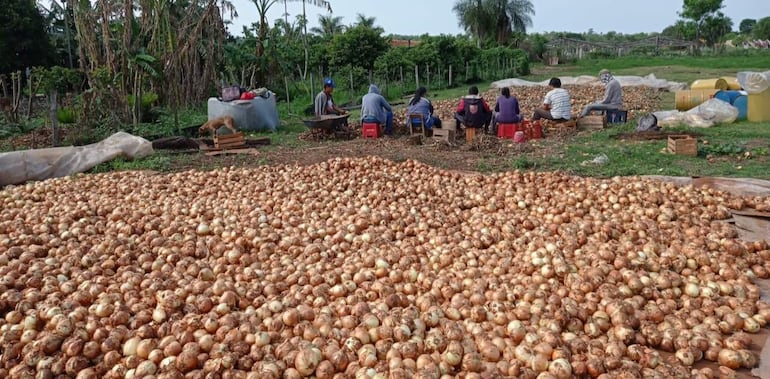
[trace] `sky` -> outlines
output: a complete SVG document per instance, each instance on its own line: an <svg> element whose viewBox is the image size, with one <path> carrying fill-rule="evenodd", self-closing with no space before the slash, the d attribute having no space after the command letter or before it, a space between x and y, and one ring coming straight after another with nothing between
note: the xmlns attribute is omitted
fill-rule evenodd
<svg viewBox="0 0 770 379"><path fill-rule="evenodd" d="M624 33L659 32L676 21L683 2L679 0L531 0L535 8L532 27L527 32L567 31L572 32L586 32L591 29L598 33L613 31ZM427 33L433 35L463 33L452 10L455 0L330 0L335 16L343 16L343 24L352 24L359 12L369 17L376 17L376 24L384 28L386 34L419 35ZM724 0L724 13L733 20L735 30L742 19L749 18L757 19L770 16L770 0ZM243 26L257 21L256 7L251 0L231 0L235 6L239 15L229 29L232 34L240 35ZM307 4L309 27L316 26L319 14L325 14L326 10ZM270 23L284 15L284 1L280 0L268 12ZM301 1L287 1L290 22L303 11Z"/></svg>

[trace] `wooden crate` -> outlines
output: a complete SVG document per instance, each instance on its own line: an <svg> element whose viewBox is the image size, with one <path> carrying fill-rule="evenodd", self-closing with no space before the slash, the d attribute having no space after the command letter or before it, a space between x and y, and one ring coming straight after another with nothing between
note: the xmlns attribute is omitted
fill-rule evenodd
<svg viewBox="0 0 770 379"><path fill-rule="evenodd" d="M245 146L245 140L244 136L242 132L237 132L239 133L220 135L214 135L214 144L216 149L227 149L240 148Z"/></svg>
<svg viewBox="0 0 770 379"><path fill-rule="evenodd" d="M582 117L577 120L577 128L580 130L597 130L605 128L607 124L606 119L603 115L591 115Z"/></svg>
<svg viewBox="0 0 770 379"><path fill-rule="evenodd" d="M450 129L446 128L433 128L433 139L450 143L454 143L456 138L456 134L455 130Z"/></svg>
<svg viewBox="0 0 770 379"><path fill-rule="evenodd" d="M697 156L697 140L689 135L672 135L668 137L668 151L675 154L680 155L693 156Z"/></svg>

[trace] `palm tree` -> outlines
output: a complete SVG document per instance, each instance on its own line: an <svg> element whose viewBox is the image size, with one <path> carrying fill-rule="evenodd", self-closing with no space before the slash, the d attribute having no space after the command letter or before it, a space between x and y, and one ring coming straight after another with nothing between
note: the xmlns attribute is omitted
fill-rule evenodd
<svg viewBox="0 0 770 379"><path fill-rule="evenodd" d="M493 21L484 5L489 0L458 0L453 7L453 11L457 14L459 25L472 34L477 40L477 46L481 48L481 41L486 37L491 25Z"/></svg>
<svg viewBox="0 0 770 379"><path fill-rule="evenodd" d="M257 81L260 85L264 85L266 76L262 59L261 59L264 55L265 50L264 43L266 39L269 26L267 22L267 14L270 8L277 3L277 0L252 0L254 3L257 9L259 21L259 27L256 50L256 56L259 66L257 77Z"/></svg>
<svg viewBox="0 0 770 379"><path fill-rule="evenodd" d="M302 3L303 34L303 44L305 59L304 65L304 69L302 75L302 79L304 80L307 74L309 58L309 50L307 38L308 33L307 27L306 4L309 3L316 6L326 8L328 13L332 13L331 3L326 0L289 0L292 1L301 1ZM284 5L286 5L286 1L284 0Z"/></svg>
<svg viewBox="0 0 770 379"><path fill-rule="evenodd" d="M330 38L337 34L344 32L345 27L342 23L343 18L339 16L323 15L319 15L319 26L311 29L312 32L321 36L325 38Z"/></svg>
<svg viewBox="0 0 770 379"><path fill-rule="evenodd" d="M357 26L361 26L374 29L375 27L376 18L374 17L368 17L361 13L358 13L357 16L355 24Z"/></svg>
<svg viewBox="0 0 770 379"><path fill-rule="evenodd" d="M532 25L532 15L534 15L534 6L530 0L458 0L452 9L458 16L459 25L474 36L477 40L477 46L481 47L481 41L489 37L495 37L500 44L508 40L513 32L525 33L527 28Z"/></svg>
<svg viewBox="0 0 770 379"><path fill-rule="evenodd" d="M531 16L535 14L534 6L530 0L492 0L493 15L497 15L496 28L497 41L502 44L510 38L512 32L525 33L527 28L532 26L532 20Z"/></svg>

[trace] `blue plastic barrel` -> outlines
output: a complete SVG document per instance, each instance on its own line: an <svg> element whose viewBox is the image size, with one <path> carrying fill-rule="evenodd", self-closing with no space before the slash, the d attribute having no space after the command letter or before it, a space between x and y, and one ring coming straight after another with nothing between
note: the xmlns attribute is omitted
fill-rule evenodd
<svg viewBox="0 0 770 379"><path fill-rule="evenodd" d="M733 100L732 105L737 108L739 112L737 120L747 120L747 109L748 99L747 95L741 94Z"/></svg>
<svg viewBox="0 0 770 379"><path fill-rule="evenodd" d="M721 90L717 92L716 92L714 96L716 98L724 101L730 104L732 104L735 99L741 95L741 91L729 90Z"/></svg>

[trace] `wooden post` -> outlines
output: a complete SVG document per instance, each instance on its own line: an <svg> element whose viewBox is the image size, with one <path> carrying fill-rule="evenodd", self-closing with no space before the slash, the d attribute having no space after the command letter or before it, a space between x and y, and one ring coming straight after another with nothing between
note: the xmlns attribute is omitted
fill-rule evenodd
<svg viewBox="0 0 770 379"><path fill-rule="evenodd" d="M373 72L370 68L369 73L369 80L370 84L373 84Z"/></svg>
<svg viewBox="0 0 770 379"><path fill-rule="evenodd" d="M291 102L290 97L288 80L286 76L284 76L285 87L286 93L287 109L289 114L291 114Z"/></svg>
<svg viewBox="0 0 770 379"><path fill-rule="evenodd" d="M26 71L27 78L29 91L28 104L26 119L29 120L31 119L34 94L32 80L32 72L30 68L27 68ZM71 66L71 57L70 55L70 68Z"/></svg>
<svg viewBox="0 0 770 379"><path fill-rule="evenodd" d="M448 77L448 87L452 88L452 65L449 66Z"/></svg>
<svg viewBox="0 0 770 379"><path fill-rule="evenodd" d="M354 66L350 65L350 100L352 104L354 97L353 96L354 91L353 76L353 67Z"/></svg>
<svg viewBox="0 0 770 379"><path fill-rule="evenodd" d="M311 97L314 96L316 89L315 87L314 76L311 72L310 74L310 87Z"/></svg>
<svg viewBox="0 0 770 379"><path fill-rule="evenodd" d="M415 65L415 84L415 88L419 88L419 76L418 65Z"/></svg>
<svg viewBox="0 0 770 379"><path fill-rule="evenodd" d="M426 82L428 87L430 87L430 66L428 63L426 66Z"/></svg>
<svg viewBox="0 0 770 379"><path fill-rule="evenodd" d="M57 115L57 92L54 90L50 90L49 94L50 108L50 116L52 121L53 133L53 147L59 146L59 125Z"/></svg>
<svg viewBox="0 0 770 379"><path fill-rule="evenodd" d="M466 82L469 78L469 64L466 60L465 65L466 63L465 77Z"/></svg>
<svg viewBox="0 0 770 379"><path fill-rule="evenodd" d="M403 66L401 66L399 67L400 75L400 85L403 87L405 83L404 82Z"/></svg>

